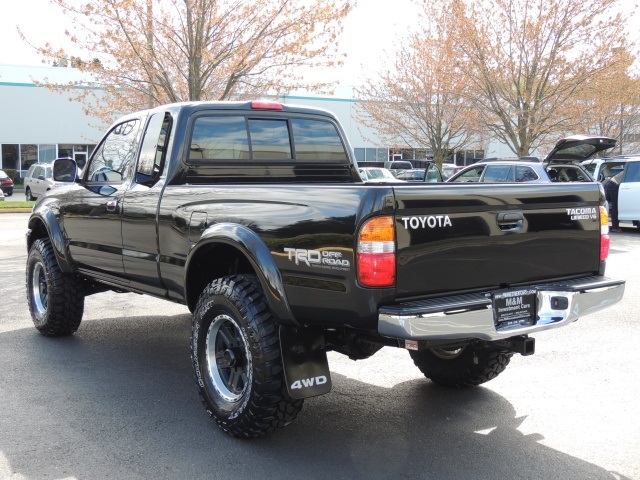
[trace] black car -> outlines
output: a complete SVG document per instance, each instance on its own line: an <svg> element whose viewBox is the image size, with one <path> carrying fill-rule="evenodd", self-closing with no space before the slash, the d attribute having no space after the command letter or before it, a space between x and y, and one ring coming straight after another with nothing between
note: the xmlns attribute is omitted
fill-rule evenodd
<svg viewBox="0 0 640 480"><path fill-rule="evenodd" d="M13 194L14 182L7 174L4 170L0 170L0 188L5 196L10 196Z"/></svg>

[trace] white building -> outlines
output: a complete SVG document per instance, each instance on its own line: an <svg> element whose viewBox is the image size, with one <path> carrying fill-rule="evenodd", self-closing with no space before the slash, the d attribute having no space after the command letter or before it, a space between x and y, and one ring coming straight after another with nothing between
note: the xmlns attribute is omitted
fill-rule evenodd
<svg viewBox="0 0 640 480"><path fill-rule="evenodd" d="M3 114L0 119L0 168L17 170L23 175L32 163L50 161L58 157L73 157L81 164L87 159L106 128L98 119L85 115L82 104L70 100L70 94L53 92L37 83L44 81L66 83L80 79L80 74L76 69L57 67L0 65L0 104L3 110Z"/></svg>
<svg viewBox="0 0 640 480"><path fill-rule="evenodd" d="M39 84L46 82L64 84L82 80L79 70L67 67L0 65L0 104L3 108L3 114L0 120L0 168L16 170L16 176L23 176L32 163L50 161L58 157L71 157L83 165L108 126L96 117L86 115L83 110L84 104L71 100L71 94L55 92ZM321 108L331 111L338 117L346 132L358 161L384 161L390 159L425 159L428 155L427 148L395 150L381 142L373 130L357 121L355 110L357 102L350 87L339 87L332 97L324 97L307 94L282 96L280 102ZM461 165L471 163L474 156L481 156L484 152L473 151L458 155L457 163ZM511 155L497 146L489 151L487 155Z"/></svg>

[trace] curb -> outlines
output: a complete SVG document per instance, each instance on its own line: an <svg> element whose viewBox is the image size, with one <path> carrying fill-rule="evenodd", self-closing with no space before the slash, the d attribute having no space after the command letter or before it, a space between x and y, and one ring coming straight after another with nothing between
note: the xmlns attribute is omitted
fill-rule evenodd
<svg viewBox="0 0 640 480"><path fill-rule="evenodd" d="M0 214L5 213L30 213L32 212L32 208L28 207L18 207L14 208L0 208Z"/></svg>

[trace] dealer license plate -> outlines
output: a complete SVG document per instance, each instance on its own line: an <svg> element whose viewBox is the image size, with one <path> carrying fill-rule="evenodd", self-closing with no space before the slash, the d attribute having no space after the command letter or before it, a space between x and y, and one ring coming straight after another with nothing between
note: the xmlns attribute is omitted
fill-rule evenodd
<svg viewBox="0 0 640 480"><path fill-rule="evenodd" d="M498 329L517 325L522 326L534 325L536 321L536 289L513 289L494 292L493 298L493 307L495 324Z"/></svg>

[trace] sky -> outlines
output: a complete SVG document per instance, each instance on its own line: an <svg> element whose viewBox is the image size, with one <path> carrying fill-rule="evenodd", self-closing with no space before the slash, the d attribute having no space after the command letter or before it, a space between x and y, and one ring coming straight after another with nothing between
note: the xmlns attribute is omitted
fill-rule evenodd
<svg viewBox="0 0 640 480"><path fill-rule="evenodd" d="M342 48L348 55L343 66L318 78L318 81L337 80L340 85L350 85L354 86L362 84L367 75L381 68L381 61L388 56L393 56L394 46L410 30L416 28L416 18L418 9L411 0L393 0L391 9L389 0L359 0L359 4L350 14L343 24L344 31L339 41ZM0 0L0 64L27 65L43 65L42 59L17 33L18 26L29 42L39 46L48 41L53 45L65 46L66 38L64 34L66 20L58 8L46 0Z"/></svg>

